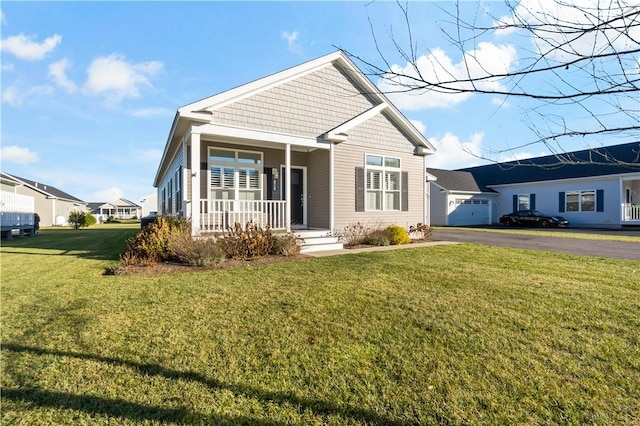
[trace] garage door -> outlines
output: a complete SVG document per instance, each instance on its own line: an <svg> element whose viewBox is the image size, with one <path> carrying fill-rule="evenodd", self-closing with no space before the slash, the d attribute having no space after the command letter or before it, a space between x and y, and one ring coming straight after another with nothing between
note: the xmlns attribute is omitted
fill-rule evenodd
<svg viewBox="0 0 640 426"><path fill-rule="evenodd" d="M476 225L482 225L491 224L490 217L490 209L489 200L477 199L456 199L455 204L456 208L450 215L449 225L457 226Z"/></svg>

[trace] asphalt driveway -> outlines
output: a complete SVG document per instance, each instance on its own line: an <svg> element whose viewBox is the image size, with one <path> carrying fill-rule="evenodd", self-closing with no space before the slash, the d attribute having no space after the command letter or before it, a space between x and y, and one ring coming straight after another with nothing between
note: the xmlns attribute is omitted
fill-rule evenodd
<svg viewBox="0 0 640 426"><path fill-rule="evenodd" d="M640 243L632 242L624 242L551 237L547 236L525 235L484 231L480 228L471 229L457 228L440 228L433 231L431 240L436 241L466 242L497 246L537 250L620 259L640 260ZM640 229L602 230L570 229L553 229L553 232L574 232L598 234L625 235L640 237ZM545 232L550 231L545 228Z"/></svg>

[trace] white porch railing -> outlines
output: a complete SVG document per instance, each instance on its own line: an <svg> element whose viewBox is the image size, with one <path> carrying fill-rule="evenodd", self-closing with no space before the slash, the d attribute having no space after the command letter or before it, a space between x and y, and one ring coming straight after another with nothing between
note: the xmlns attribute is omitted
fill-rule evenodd
<svg viewBox="0 0 640 426"><path fill-rule="evenodd" d="M640 222L640 204L632 204L626 203L622 205L622 220L626 222L632 222L636 221Z"/></svg>
<svg viewBox="0 0 640 426"><path fill-rule="evenodd" d="M0 220L2 228L23 226L34 226L34 218L35 206L33 197L4 191L0 191Z"/></svg>
<svg viewBox="0 0 640 426"><path fill-rule="evenodd" d="M274 200L200 200L200 230L204 232L221 232L239 222L244 227L247 222L251 222L263 228L269 225L272 230L286 230L286 201Z"/></svg>

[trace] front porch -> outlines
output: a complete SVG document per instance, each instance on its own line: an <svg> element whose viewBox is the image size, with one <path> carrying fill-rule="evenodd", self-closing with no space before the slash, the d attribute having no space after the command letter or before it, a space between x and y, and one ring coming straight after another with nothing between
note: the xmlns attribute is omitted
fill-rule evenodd
<svg viewBox="0 0 640 426"><path fill-rule="evenodd" d="M640 225L640 204L630 203L625 203L621 205L622 217L622 225Z"/></svg>
<svg viewBox="0 0 640 426"><path fill-rule="evenodd" d="M623 201L621 205L621 225L640 225L640 179L631 178L631 179L622 179Z"/></svg>
<svg viewBox="0 0 640 426"><path fill-rule="evenodd" d="M182 158L187 158L187 183L183 189L188 193L184 204L173 211L184 211L192 220L192 235L215 232L222 232L238 223L244 225L249 222L264 228L268 226L275 231L289 231L311 227L332 228L333 216L332 198L333 146L315 139L248 131L227 133L227 127L208 124L194 127L182 140ZM166 198L163 192L161 205L172 205L172 183L170 178Z"/></svg>
<svg viewBox="0 0 640 426"><path fill-rule="evenodd" d="M288 230L288 225L286 212L287 206L287 202L282 200L220 200L202 199L199 204L199 228L200 232L222 232L238 223L243 226L249 222L257 225L262 228L269 226L272 230L279 231L284 231Z"/></svg>

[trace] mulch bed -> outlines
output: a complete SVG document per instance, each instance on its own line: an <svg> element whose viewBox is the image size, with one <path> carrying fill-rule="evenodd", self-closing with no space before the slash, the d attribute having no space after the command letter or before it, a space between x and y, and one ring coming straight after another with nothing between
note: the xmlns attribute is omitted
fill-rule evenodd
<svg viewBox="0 0 640 426"><path fill-rule="evenodd" d="M307 258L310 256L304 255L289 256L273 255L263 257L249 260L241 260L227 259L218 264L205 266L194 266L172 262L162 262L147 266L126 266L122 265L110 268L105 271L104 275L127 276L144 276L206 271L240 268L254 266L289 262Z"/></svg>

